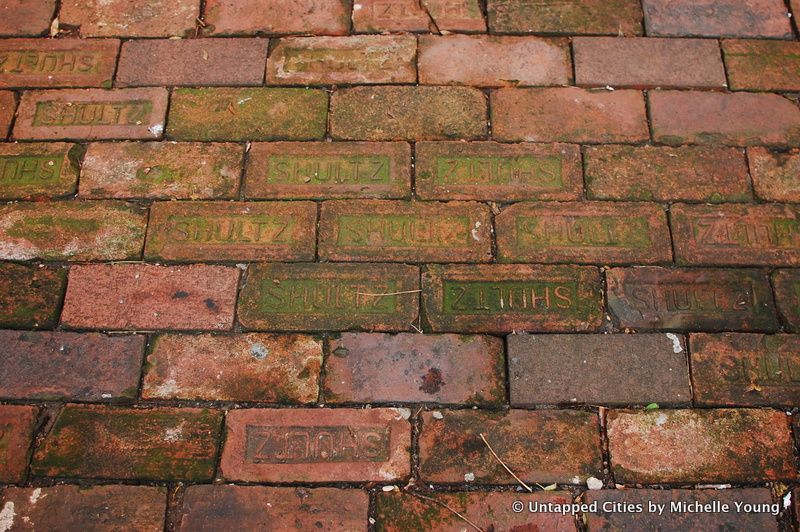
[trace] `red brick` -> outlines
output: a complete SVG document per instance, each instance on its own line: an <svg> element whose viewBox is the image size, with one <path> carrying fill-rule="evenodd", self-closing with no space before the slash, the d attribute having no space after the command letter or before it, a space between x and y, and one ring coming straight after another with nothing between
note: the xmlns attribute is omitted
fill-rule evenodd
<svg viewBox="0 0 800 532"><path fill-rule="evenodd" d="M594 143L640 142L649 139L643 95L639 92L631 90L605 91L590 91L574 87L564 88L534 89L500 89L492 94L492 122L494 139L506 141L564 142ZM529 120L534 115L537 120Z"/></svg>
<svg viewBox="0 0 800 532"><path fill-rule="evenodd" d="M761 199L769 201L790 202L800 202L800 149L796 149L785 152L775 152L759 147L753 147L746 149L755 193Z"/></svg>
<svg viewBox="0 0 800 532"><path fill-rule="evenodd" d="M38 408L31 406L3 405L0 408L0 481L7 483L21 483L25 479L35 424L38 416ZM4 497L8 491L4 489L3 493Z"/></svg>
<svg viewBox="0 0 800 532"><path fill-rule="evenodd" d="M170 329L207 330L229 330L232 326L239 272L236 268L204 265L176 266L162 266L142 264L75 265L71 269L61 324L75 328L138 330Z"/></svg>
<svg viewBox="0 0 800 532"><path fill-rule="evenodd" d="M0 340L7 355L0 366L0 396L13 399L102 401L126 399L136 399L145 342L144 336L107 336L95 333L0 331Z"/></svg>
<svg viewBox="0 0 800 532"><path fill-rule="evenodd" d="M625 484L644 483L682 483L715 482L759 483L764 481L796 479L797 475L794 464L789 418L784 412L768 410L751 410L717 409L702 410L610 411L607 415L607 426L612 469L616 482Z"/></svg>
<svg viewBox="0 0 800 532"><path fill-rule="evenodd" d="M654 141L669 144L698 143L703 144L720 144L742 146L765 144L786 145L800 142L800 110L791 101L776 94L726 93L690 91L650 91L649 96Z"/></svg>
<svg viewBox="0 0 800 532"><path fill-rule="evenodd" d="M350 482L373 481L382 482L405 479L410 473L411 428L408 420L411 411L404 409L375 409L271 409L231 410L227 416L226 436L221 463L221 474L227 480L262 482Z"/></svg>
<svg viewBox="0 0 800 532"><path fill-rule="evenodd" d="M109 39L86 40L80 39L20 39L0 40L0 87L111 87L116 65L119 40Z"/></svg>
<svg viewBox="0 0 800 532"><path fill-rule="evenodd" d="M488 5L489 27L492 33L548 33L628 35L642 35L642 13L639 0L542 0L535 2L528 0L490 0Z"/></svg>
<svg viewBox="0 0 800 532"><path fill-rule="evenodd" d="M428 32L433 24L427 12L423 7L420 1L416 0L355 0L353 7L353 26L356 32L363 33L402 32Z"/></svg>
<svg viewBox="0 0 800 532"><path fill-rule="evenodd" d="M27 35L40 36L46 33L49 29L56 5L56 0L4 0L0 6L0 35L6 36L17 35Z"/></svg>
<svg viewBox="0 0 800 532"><path fill-rule="evenodd" d="M79 145L61 143L9 143L0 145L0 199L20 199L59 198L69 196L75 193L80 169L80 159L84 151Z"/></svg>
<svg viewBox="0 0 800 532"><path fill-rule="evenodd" d="M752 90L783 91L800 90L800 43L794 42L747 40L727 40L722 42L722 48L724 55L732 90Z"/></svg>
<svg viewBox="0 0 800 532"><path fill-rule="evenodd" d="M791 331L796 332L800 332L800 270L781 270L773 273L772 277L778 310Z"/></svg>
<svg viewBox="0 0 800 532"><path fill-rule="evenodd" d="M440 204L417 202L396 202L373 200L341 200L322 203L319 232L319 254L321 259L335 261L454 262L488 262L492 259L490 210L484 205L472 202Z"/></svg>
<svg viewBox="0 0 800 532"><path fill-rule="evenodd" d="M11 123L14 118L16 106L16 100L13 92L7 91L0 91L0 138L5 139L9 135Z"/></svg>
<svg viewBox="0 0 800 532"><path fill-rule="evenodd" d="M151 343L142 395L145 399L186 399L193 400L304 403L316 402L319 392L319 375L322 362L322 341L306 335L271 335L267 334L217 335L190 335L168 334L157 336Z"/></svg>
<svg viewBox="0 0 800 532"><path fill-rule="evenodd" d="M499 262L564 263L626 263L649 264L668 262L672 260L670 234L664 209L659 205L646 203L590 202L580 203L538 203L526 202L510 206L495 218Z"/></svg>
<svg viewBox="0 0 800 532"><path fill-rule="evenodd" d="M505 402L505 363L502 340L487 336L430 335L410 333L396 335L361 333L343 333L340 337L331 341L331 354L326 361L325 400L329 403L422 402L461 404L501 404Z"/></svg>
<svg viewBox="0 0 800 532"><path fill-rule="evenodd" d="M734 148L695 146L670 147L666 146L594 146L585 148L584 155L587 196L593 199L614 200L673 201L677 200L711 202L747 201L753 198L746 163L742 150Z"/></svg>
<svg viewBox="0 0 800 532"><path fill-rule="evenodd" d="M31 470L36 475L96 478L100 479L175 480L194 482L212 479L223 417L220 412L196 408L164 408L142 409L67 404L58 416L53 427L34 454Z"/></svg>
<svg viewBox="0 0 800 532"><path fill-rule="evenodd" d="M438 31L476 32L486 32L486 25L479 0L422 0L421 4L427 12Z"/></svg>
<svg viewBox="0 0 800 532"><path fill-rule="evenodd" d="M149 0L144 6L139 0L64 0L61 4L59 16L62 25L80 26L80 32L83 37L94 36L161 37L194 35L196 20L199 15L199 3L195 0Z"/></svg>
<svg viewBox="0 0 800 532"><path fill-rule="evenodd" d="M245 183L245 196L249 198L302 199L367 198L407 199L411 192L411 151L408 143L370 142L275 142L271 143L254 143L248 154Z"/></svg>
<svg viewBox="0 0 800 532"><path fill-rule="evenodd" d="M54 328L58 321L58 316L66 285L66 270L41 265L37 267L11 263L0 263L0 327L19 328Z"/></svg>
<svg viewBox="0 0 800 532"><path fill-rule="evenodd" d="M216 34L235 35L259 33L278 34L346 35L350 28L350 14L345 0L333 0L321 2L314 0L272 0L266 3L261 0L207 0L205 7L205 22L209 25L207 31Z"/></svg>
<svg viewBox="0 0 800 532"><path fill-rule="evenodd" d="M685 36L736 36L792 38L791 29L786 7L781 0L643 0L645 22L648 35Z"/></svg>

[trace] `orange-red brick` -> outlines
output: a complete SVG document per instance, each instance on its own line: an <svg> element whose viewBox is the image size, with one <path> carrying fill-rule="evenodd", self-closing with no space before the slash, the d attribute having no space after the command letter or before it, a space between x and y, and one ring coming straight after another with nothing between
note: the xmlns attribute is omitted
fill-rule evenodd
<svg viewBox="0 0 800 532"><path fill-rule="evenodd" d="M708 37L726 36L782 38L791 38L792 34L785 4L780 0L643 0L645 23L648 35L681 36L704 36Z"/></svg>
<svg viewBox="0 0 800 532"><path fill-rule="evenodd" d="M238 35L259 33L276 34L344 35L348 33L350 24L349 2L341 0L327 0L321 3L314 0L272 0L266 3L261 0L208 0L205 5L205 21L208 25L207 30L213 34Z"/></svg>
<svg viewBox="0 0 800 532"><path fill-rule="evenodd" d="M566 2L562 0L542 0L535 2L527 0L490 0L488 5L489 29L494 33L539 33L592 34L625 35L642 35L642 14L640 2L636 0L575 0Z"/></svg>
<svg viewBox="0 0 800 532"><path fill-rule="evenodd" d="M118 39L57 39L7 39L0 41L0 86L13 88L22 87L99 87L110 88L116 67L117 54L120 44Z"/></svg>
<svg viewBox="0 0 800 532"><path fill-rule="evenodd" d="M0 35L7 36L24 35L39 36L45 34L49 28L55 11L56 0L5 0L0 7Z"/></svg>
<svg viewBox="0 0 800 532"><path fill-rule="evenodd" d="M26 473L34 431L38 415L38 409L32 406L14 405L1 405L0 410L0 481L7 483L20 483L24 481ZM5 489L3 495L7 494Z"/></svg>
<svg viewBox="0 0 800 532"><path fill-rule="evenodd" d="M66 0L61 3L59 15L61 24L79 26L81 36L86 37L109 36L136 37L188 37L194 34L199 14L199 3L195 0L148 0L146 6L132 0Z"/></svg>

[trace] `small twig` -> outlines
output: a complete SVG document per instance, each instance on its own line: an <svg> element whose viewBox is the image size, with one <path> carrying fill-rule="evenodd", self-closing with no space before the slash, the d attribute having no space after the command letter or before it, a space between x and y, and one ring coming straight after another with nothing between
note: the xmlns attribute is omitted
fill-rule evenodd
<svg viewBox="0 0 800 532"><path fill-rule="evenodd" d="M463 515L446 504L436 499L429 497L410 491L407 493L409 493L418 498L432 502L446 509L474 528L476 530L480 532L485 532L484 530L468 519Z"/></svg>
<svg viewBox="0 0 800 532"><path fill-rule="evenodd" d="M506 470L511 476L515 479L527 490L533 494L534 490L520 479L500 458L488 442L483 433L480 433L480 437L486 446L494 457Z"/></svg>
<svg viewBox="0 0 800 532"><path fill-rule="evenodd" d="M356 292L356 294L360 296L379 297L383 297L408 294L416 293L420 293L422 290L408 290L410 291L405 291L386 293L368 293Z"/></svg>

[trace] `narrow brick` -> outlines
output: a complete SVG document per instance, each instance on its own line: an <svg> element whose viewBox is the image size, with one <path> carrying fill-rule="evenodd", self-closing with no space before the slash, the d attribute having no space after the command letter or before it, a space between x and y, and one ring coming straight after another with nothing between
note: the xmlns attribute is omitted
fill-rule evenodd
<svg viewBox="0 0 800 532"><path fill-rule="evenodd" d="M59 15L61 25L78 26L82 37L110 36L139 37L171 37L175 36L188 37L194 34L197 23L197 19L200 15L199 4L196 0L149 0L145 6L129 0L66 0L61 3Z"/></svg>
<svg viewBox="0 0 800 532"><path fill-rule="evenodd" d="M14 36L21 35L40 36L45 34L49 29L56 5L56 0L4 0L0 6L0 36Z"/></svg>
<svg viewBox="0 0 800 532"><path fill-rule="evenodd" d="M752 147L747 149L747 154L754 187L756 195L761 199L769 201L788 202L800 202L800 149L795 149L785 152L777 152L759 147Z"/></svg>
<svg viewBox="0 0 800 532"><path fill-rule="evenodd" d="M66 271L56 267L32 266L10 263L0 263L0 327L19 328L54 328L58 321L58 316L66 285Z"/></svg>
<svg viewBox="0 0 800 532"><path fill-rule="evenodd" d="M120 44L118 39L95 39L91 40L77 39L40 39L21 38L0 40L0 87L8 88L31 87L98 87L111 88L116 66L117 54Z"/></svg>
<svg viewBox="0 0 800 532"><path fill-rule="evenodd" d="M642 35L642 13L640 2L635 0L544 0L533 2L527 0L488 0L489 29L494 33L596 34L621 35Z"/></svg>
<svg viewBox="0 0 800 532"><path fill-rule="evenodd" d="M14 118L17 105L14 93L9 91L0 91L0 138L5 139L7 138L10 131L11 123Z"/></svg>
<svg viewBox="0 0 800 532"><path fill-rule="evenodd" d="M170 480L192 482L212 480L222 422L222 412L196 408L164 408L142 409L67 404L58 416L53 427L35 452L31 469L35 475L135 480Z"/></svg>
<svg viewBox="0 0 800 532"><path fill-rule="evenodd" d="M322 362L322 341L306 335L276 335L252 333L237 335L196 335L174 334L159 335L152 341L146 367L142 396L146 399L173 399L283 403L315 403L319 393L319 375Z"/></svg>
<svg viewBox="0 0 800 532"><path fill-rule="evenodd" d="M626 263L649 264L668 262L672 260L670 235L666 214L661 206L648 203L587 202L583 203L535 203L530 202L516 204L507 208L495 218L498 262L569 263Z"/></svg>
<svg viewBox="0 0 800 532"><path fill-rule="evenodd" d="M422 0L422 5L439 31L474 32L486 32L486 22L484 18L479 0Z"/></svg>
<svg viewBox="0 0 800 532"><path fill-rule="evenodd" d="M716 37L720 36L739 37L767 37L788 39L793 38L786 7L783 1L779 0L643 0L645 23L648 35L679 36L697 36Z"/></svg>
<svg viewBox="0 0 800 532"><path fill-rule="evenodd" d="M757 40L726 40L721 42L732 90L785 91L800 90L800 43L792 42Z"/></svg>
<svg viewBox="0 0 800 532"><path fill-rule="evenodd" d="M63 143L9 143L0 145L0 199L23 199L62 198L74 194L77 188L78 176L80 172L80 160L84 150L78 145Z"/></svg>
<svg viewBox="0 0 800 532"><path fill-rule="evenodd" d="M249 482L354 482L373 481L384 482L405 479L410 473L411 428L408 420L411 411L397 408L385 409L271 409L231 410L227 416L226 436L221 461L221 473L224 479ZM291 445L292 441L308 441L309 445Z"/></svg>
<svg viewBox="0 0 800 532"><path fill-rule="evenodd" d="M321 208L319 234L319 255L323 260L341 261L449 262L488 262L492 259L490 211L487 206L473 202L439 204L419 202L396 202L373 200L342 200L323 203Z"/></svg>
<svg viewBox="0 0 800 532"><path fill-rule="evenodd" d="M266 3L261 0L207 0L205 7L205 21L209 25L206 30L214 34L237 35L260 33L278 34L346 35L350 28L349 2L345 0L335 0L320 2L313 0L272 0Z"/></svg>
<svg viewBox="0 0 800 532"><path fill-rule="evenodd" d="M446 140L457 138L473 139L485 136L487 132L487 104L485 96L478 89L465 87L388 86L384 87L356 87L337 91L332 97L331 110L331 134L335 139L352 140Z"/></svg>
<svg viewBox="0 0 800 532"><path fill-rule="evenodd" d="M406 32L427 32L431 30L431 19L421 3L417 0L357 0L353 6L353 26L356 32L361 33Z"/></svg>
<svg viewBox="0 0 800 532"><path fill-rule="evenodd" d="M22 483L25 478L33 437L33 433L38 415L38 409L32 406L10 405L1 405L0 410L0 481L7 483ZM7 494L9 490L3 489L3 496Z"/></svg>
<svg viewBox="0 0 800 532"><path fill-rule="evenodd" d="M236 268L204 265L176 266L162 266L142 264L75 265L71 269L61 324L74 328L137 330L171 329L196 330L229 330L232 326L239 272Z"/></svg>
<svg viewBox="0 0 800 532"><path fill-rule="evenodd" d="M422 335L411 333L393 335L374 333L344 333L338 338L331 341L331 355L326 360L325 399L327 403L422 402L460 404L490 404L499 405L505 402L505 363L502 340L488 336Z"/></svg>
<svg viewBox="0 0 800 532"><path fill-rule="evenodd" d="M322 138L326 131L328 96L324 91L298 88L260 88L213 88L177 89L173 92L169 120L168 137L177 140L196 140L200 141L223 140L237 141L248 140L312 140Z"/></svg>
<svg viewBox="0 0 800 532"><path fill-rule="evenodd" d="M690 405L692 397L684 338L675 334L649 334L621 335L512 335L507 338L511 406L520 406L583 404L598 405L624 405L657 403L661 405Z"/></svg>
<svg viewBox="0 0 800 532"><path fill-rule="evenodd" d="M605 91L591 91L574 87L564 88L534 89L500 89L492 94L491 118L494 138L498 140L511 141L601 143L645 142L649 138L643 95L638 91L631 90ZM537 120L529 120L534 115Z"/></svg>
<svg viewBox="0 0 800 532"><path fill-rule="evenodd" d="M397 264L259 264L250 266L240 294L237 317L246 329L267 330L344 330L353 329L382 331L409 330L418 317L419 270L415 267Z"/></svg>
<svg viewBox="0 0 800 532"><path fill-rule="evenodd" d="M788 328L794 332L800 332L800 270L780 270L773 273L772 278L775 290L775 294L777 306L784 321L788 324Z"/></svg>

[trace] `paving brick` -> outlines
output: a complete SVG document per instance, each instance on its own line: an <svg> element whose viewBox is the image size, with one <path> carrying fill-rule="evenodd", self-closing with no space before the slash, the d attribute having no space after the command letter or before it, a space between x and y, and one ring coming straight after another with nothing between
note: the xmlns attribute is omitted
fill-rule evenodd
<svg viewBox="0 0 800 532"><path fill-rule="evenodd" d="M7 483L21 483L25 479L35 424L38 416L38 409L32 406L10 405L1 405L0 410L0 481ZM3 496L7 494L7 489L3 489Z"/></svg>
<svg viewBox="0 0 800 532"><path fill-rule="evenodd" d="M752 200L752 195L744 153L741 149L704 146L592 146L584 149L585 176L587 196L593 199L612 200L660 201L665 202L677 200L711 202L731 202Z"/></svg>
<svg viewBox="0 0 800 532"><path fill-rule="evenodd" d="M11 123L14 118L16 106L16 99L13 92L7 91L0 91L0 138L6 139L10 131Z"/></svg>
<svg viewBox="0 0 800 532"><path fill-rule="evenodd" d="M642 13L640 3L635 0L545 0L533 2L529 0L488 0L489 29L494 33L545 33L631 35L642 35Z"/></svg>
<svg viewBox="0 0 800 532"><path fill-rule="evenodd" d="M136 399L145 342L144 336L108 336L92 333L11 331L0 331L0 339L7 355L0 364L0 397L9 399L98 401L131 400Z"/></svg>
<svg viewBox="0 0 800 532"><path fill-rule="evenodd" d="M430 17L420 1L416 0L356 0L353 6L353 26L356 32L363 33L401 32L428 32L432 26Z"/></svg>
<svg viewBox="0 0 800 532"><path fill-rule="evenodd" d="M445 140L457 138L473 139L485 136L487 132L487 104L485 96L478 89L469 87L387 86L383 87L357 87L339 90L332 96L330 123L330 132L335 139L354 140Z"/></svg>
<svg viewBox="0 0 800 532"><path fill-rule="evenodd" d="M271 52L267 67L266 79L268 84L309 85L362 84L391 83L415 83L417 76L416 62L417 42L415 37L407 35L362 35L346 37L300 37L279 39Z"/></svg>
<svg viewBox="0 0 800 532"><path fill-rule="evenodd" d="M793 38L786 7L781 0L643 0L644 16L648 35L683 36L707 36L774 37L788 39Z"/></svg>
<svg viewBox="0 0 800 532"><path fill-rule="evenodd" d="M796 332L800 332L800 270L781 270L774 273L772 278L778 310L791 331Z"/></svg>
<svg viewBox="0 0 800 532"><path fill-rule="evenodd" d="M227 415L226 437L221 460L221 474L227 480L265 482L286 482L375 481L382 482L404 479L410 474L411 427L408 421L410 410L397 408L375 409L266 409L232 410Z"/></svg>
<svg viewBox="0 0 800 532"><path fill-rule="evenodd" d="M237 335L189 335L173 334L159 335L151 343L151 349L148 356L142 396L147 399L174 399L295 403L315 403L319 393L319 375L322 362L322 341L306 335L275 335L254 333Z"/></svg>
<svg viewBox="0 0 800 532"><path fill-rule="evenodd" d="M756 483L764 481L796 479L797 474L794 464L789 417L783 412L770 410L726 409L702 410L611 411L607 415L607 426L612 469L616 482L625 484L642 483L678 483L719 482Z"/></svg>
<svg viewBox="0 0 800 532"><path fill-rule="evenodd" d="M726 40L721 42L732 90L752 90L781 91L800 90L800 43L796 42L749 40Z"/></svg>
<svg viewBox="0 0 800 532"><path fill-rule="evenodd" d="M23 35L39 36L45 34L49 29L56 5L56 0L4 0L0 6L0 35L6 36Z"/></svg>
<svg viewBox="0 0 800 532"><path fill-rule="evenodd" d="M134 260L140 258L145 235L146 209L138 206L121 202L102 201L98 202L60 202L7 204L0 207L0 237L3 241L0 251L0 258L8 260L28 260L32 259L55 260Z"/></svg>
<svg viewBox="0 0 800 532"><path fill-rule="evenodd" d="M512 406L557 405L564 404L621 405L657 403L661 405L690 405L692 397L684 338L673 334L613 335L512 335L507 338L509 367L510 396Z"/></svg>
<svg viewBox="0 0 800 532"><path fill-rule="evenodd" d="M431 18L436 28L440 31L475 32L486 32L486 25L479 0L422 0L421 4Z"/></svg>
<svg viewBox="0 0 800 532"><path fill-rule="evenodd" d="M312 202L156 202L151 208L145 252L145 258L154 260L199 261L314 261L315 255L317 205Z"/></svg>
<svg viewBox="0 0 800 532"><path fill-rule="evenodd" d="M275 142L271 143L253 143L248 154L245 183L245 197L252 198L309 199L357 198L389 198L407 199L411 192L411 151L408 143L372 142Z"/></svg>
<svg viewBox="0 0 800 532"><path fill-rule="evenodd" d="M0 87L101 87L110 88L116 67L117 54L120 44L118 39L97 39L93 40L73 39L29 39L22 38L0 40Z"/></svg>
<svg viewBox="0 0 800 532"><path fill-rule="evenodd" d="M321 208L319 234L319 255L322 260L344 261L451 262L488 262L492 259L491 240L491 220L489 208L481 203L470 202L439 204L420 202L395 202L375 200L340 200L323 203Z"/></svg>
<svg viewBox="0 0 800 532"><path fill-rule="evenodd" d="M545 200L579 200L583 190L583 183L580 150L577 146L566 144L543 145L530 143L513 145L489 142L420 142L415 145L416 193L421 200L474 200L519 201L536 199Z"/></svg>
<svg viewBox="0 0 800 532"><path fill-rule="evenodd" d="M495 218L498 262L564 263L626 263L649 264L668 262L672 259L670 235L666 214L661 206L649 203L594 202L548 203L524 202L507 208Z"/></svg>
<svg viewBox="0 0 800 532"><path fill-rule="evenodd" d="M785 152L776 152L760 147L752 147L747 149L747 155L749 162L751 174L756 195L761 199L769 201L790 202L800 202L800 149L796 149Z"/></svg>
<svg viewBox="0 0 800 532"><path fill-rule="evenodd" d="M266 330L342 330L353 329L382 331L409 330L418 317L419 270L415 267L397 264L261 264L251 266L241 290L238 311L239 319L244 328Z"/></svg>
<svg viewBox="0 0 800 532"><path fill-rule="evenodd" d="M322 138L326 129L328 97L324 91L298 88L206 88L176 89L173 93L170 110L168 133L169 137L176 140L229 140L233 141L252 140L312 140Z"/></svg>
<svg viewBox="0 0 800 532"><path fill-rule="evenodd" d="M75 193L80 169L80 160L84 150L78 145L62 143L9 143L0 145L0 199L22 199L59 198L69 196Z"/></svg>
<svg viewBox="0 0 800 532"><path fill-rule="evenodd" d="M576 37L573 41L577 85L585 86L649 88L654 87L726 87L726 78L718 43L710 40L694 39L622 38L614 37Z"/></svg>
<svg viewBox="0 0 800 532"><path fill-rule="evenodd" d="M462 404L503 404L505 400L505 363L502 340L488 336L424 335L413 333L394 335L375 333L345 333L331 341L331 354L326 361L325 399L327 403L424 402Z"/></svg>
<svg viewBox="0 0 800 532"><path fill-rule="evenodd" d="M221 485L195 485L186 489L177 529L185 532L208 528L217 530L256 529L269 526L276 530L287 530L295 528L305 530L365 530L368 515L369 497L365 491L353 489L317 488L304 488Z"/></svg>
<svg viewBox="0 0 800 532"><path fill-rule="evenodd" d="M671 207L672 231L677 262L683 264L750 265L800 266L800 209L793 206L777 204L761 205L728 205L720 206L677 204Z"/></svg>
<svg viewBox="0 0 800 532"><path fill-rule="evenodd" d="M71 269L61 324L74 328L137 330L171 329L188 330L229 330L232 326L239 272L236 268L209 265L165 266L141 264L74 265Z"/></svg>
<svg viewBox="0 0 800 532"><path fill-rule="evenodd" d="M764 144L790 145L800 143L800 110L791 101L777 94L725 93L690 91L650 91L649 98L654 141L669 144L679 144L690 143L744 146Z"/></svg>
<svg viewBox="0 0 800 532"><path fill-rule="evenodd" d="M268 40L259 38L244 39L147 39L126 41L122 47L116 81L118 86L149 86L153 85L184 86L249 85L261 85L264 79Z"/></svg>
<svg viewBox="0 0 800 532"><path fill-rule="evenodd" d="M222 412L196 408L164 408L142 409L67 404L58 416L52 429L35 451L31 471L36 475L96 478L100 479L173 480L194 482L212 479L222 423Z"/></svg>
<svg viewBox="0 0 800 532"><path fill-rule="evenodd" d="M209 25L207 31L216 34L235 35L259 33L272 34L346 35L350 28L349 2L342 0L336 0L320 2L316 0L273 0L267 3L260 0L207 0L205 7L205 22Z"/></svg>
<svg viewBox="0 0 800 532"><path fill-rule="evenodd" d="M536 85L569 85L572 80L572 67L567 41L562 39L543 39L535 37L512 37L484 35L449 35L445 36L423 35L420 39L419 62L419 76L421 84L441 85L452 84L491 87Z"/></svg>
<svg viewBox="0 0 800 532"><path fill-rule="evenodd" d="M630 90L605 91L591 91L573 87L563 88L525 89L500 89L492 94L491 118L494 139L505 141L604 143L642 142L649 139L643 95L638 91ZM529 120L534 115L538 120Z"/></svg>
<svg viewBox="0 0 800 532"><path fill-rule="evenodd" d="M123 142L119 143L93 143L89 146L82 165L79 196L89 198L203 199L231 199L237 197L243 158L242 146L230 143Z"/></svg>
<svg viewBox="0 0 800 532"><path fill-rule="evenodd" d="M199 14L199 3L195 0L149 0L145 5L137 0L66 0L61 3L59 15L61 25L79 26L81 36L167 37L176 36L189 36L194 34Z"/></svg>
<svg viewBox="0 0 800 532"><path fill-rule="evenodd" d="M617 325L622 328L712 331L720 330L773 331L778 328L776 313L768 280L765 274L757 270L689 269L670 269L655 267L612 269L606 272L609 311Z"/></svg>
<svg viewBox="0 0 800 532"><path fill-rule="evenodd" d="M58 321L58 316L66 285L66 271L61 269L41 266L37 267L11 263L0 263L0 327L21 328L54 328Z"/></svg>

